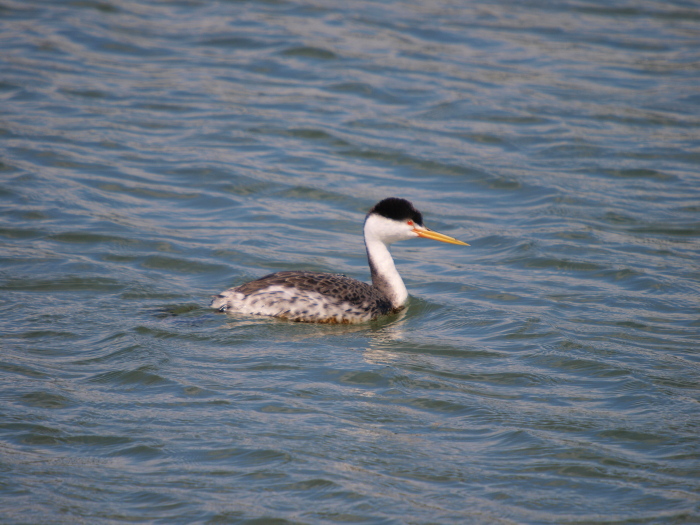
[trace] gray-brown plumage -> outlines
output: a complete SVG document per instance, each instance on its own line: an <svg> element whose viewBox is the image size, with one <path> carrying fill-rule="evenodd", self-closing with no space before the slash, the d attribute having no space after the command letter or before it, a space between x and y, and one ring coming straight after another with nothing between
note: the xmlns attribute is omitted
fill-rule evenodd
<svg viewBox="0 0 700 525"><path fill-rule="evenodd" d="M273 310L268 315L295 321L338 323L350 323L351 319L370 320L398 309L393 308L390 302L375 287L340 274L331 274L319 272L291 271L283 271L268 275L230 290L251 298L251 306ZM227 299L227 295L221 294L216 299Z"/></svg>
<svg viewBox="0 0 700 525"><path fill-rule="evenodd" d="M423 226L421 214L405 199L389 198L381 201L369 212L365 220L364 237L372 279L372 285L339 274L299 271L285 271L274 273L225 291L215 297L210 306L223 311L233 311L244 314L263 315L304 322L337 323L352 323L368 321L404 308L408 294L386 245L396 241L420 237L429 238L454 244L467 245L453 238L429 230Z"/></svg>

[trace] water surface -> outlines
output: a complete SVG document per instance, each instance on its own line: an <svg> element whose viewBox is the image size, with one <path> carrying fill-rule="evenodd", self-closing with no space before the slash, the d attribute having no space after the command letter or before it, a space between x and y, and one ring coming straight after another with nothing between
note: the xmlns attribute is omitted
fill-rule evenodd
<svg viewBox="0 0 700 525"><path fill-rule="evenodd" d="M700 10L696 2L434 2L163 1L155 2L2 0L0 12L0 521L10 523L700 523L700 53ZM404 313L360 326L318 326L224 315L208 310L209 295L273 271L295 269L339 272L368 281L361 231L364 214L381 197L410 198L423 213L427 226L471 243L469 248L414 240L392 249L412 298Z"/></svg>

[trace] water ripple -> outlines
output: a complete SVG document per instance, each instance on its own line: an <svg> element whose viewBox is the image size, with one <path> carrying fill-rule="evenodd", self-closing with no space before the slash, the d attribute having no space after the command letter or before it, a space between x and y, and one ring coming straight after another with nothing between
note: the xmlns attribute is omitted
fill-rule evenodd
<svg viewBox="0 0 700 525"><path fill-rule="evenodd" d="M87 1L60 4L9 0L0 7L2 159L0 168L0 391L4 421L0 425L0 498L10 500L0 513L6 522L341 522L547 523L674 522L697 520L698 408L699 251L698 186L700 107L696 45L700 17L688 3L456 3L444 2L322 4ZM405 312L366 325L331 327L223 315L206 309L211 294L274 270L303 268L369 279L361 235L363 215L381 196L409 197L423 212L427 225L471 243L469 249L408 241L391 248L412 297Z"/></svg>

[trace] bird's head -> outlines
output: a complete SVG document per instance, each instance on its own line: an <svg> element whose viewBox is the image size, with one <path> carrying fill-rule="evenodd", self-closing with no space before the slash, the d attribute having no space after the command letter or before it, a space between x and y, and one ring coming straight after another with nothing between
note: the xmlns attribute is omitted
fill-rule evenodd
<svg viewBox="0 0 700 525"><path fill-rule="evenodd" d="M421 237L448 243L468 246L468 244L443 234L430 230L423 225L422 215L408 200L392 197L384 199L375 205L369 212L365 221L365 237L369 239L376 239L388 245L398 241Z"/></svg>

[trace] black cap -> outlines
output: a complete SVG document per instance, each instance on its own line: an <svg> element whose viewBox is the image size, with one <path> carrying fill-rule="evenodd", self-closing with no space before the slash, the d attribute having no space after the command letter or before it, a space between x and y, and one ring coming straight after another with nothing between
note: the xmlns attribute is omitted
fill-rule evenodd
<svg viewBox="0 0 700 525"><path fill-rule="evenodd" d="M412 220L416 224L422 226L423 224L422 215L419 211L415 209L411 202L400 198L393 197L384 199L378 203L370 210L369 214L377 214L389 219L400 221Z"/></svg>

